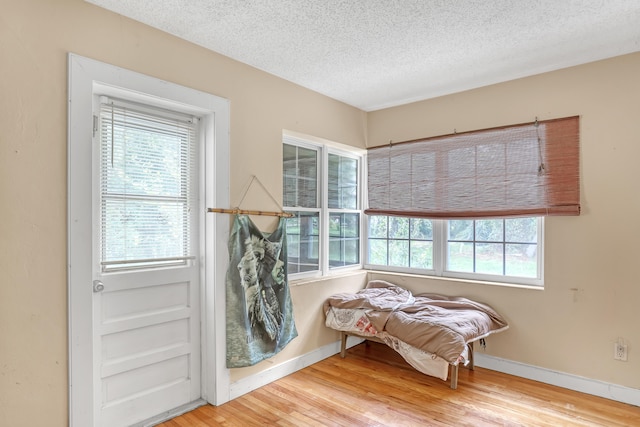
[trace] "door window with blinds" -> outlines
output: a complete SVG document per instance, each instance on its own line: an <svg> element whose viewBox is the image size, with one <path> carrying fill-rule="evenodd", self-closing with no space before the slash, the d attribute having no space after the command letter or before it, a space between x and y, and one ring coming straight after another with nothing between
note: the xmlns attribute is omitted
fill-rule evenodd
<svg viewBox="0 0 640 427"><path fill-rule="evenodd" d="M197 119L177 113L102 97L99 116L100 148L100 226L101 266L103 272L127 269L161 267L184 265L192 258L190 231L195 211L193 203L198 201L192 192L196 191L195 162Z"/></svg>

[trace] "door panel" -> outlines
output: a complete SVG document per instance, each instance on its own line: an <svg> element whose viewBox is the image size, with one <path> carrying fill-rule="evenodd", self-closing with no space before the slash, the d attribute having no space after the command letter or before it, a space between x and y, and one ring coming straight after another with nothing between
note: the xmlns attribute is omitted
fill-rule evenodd
<svg viewBox="0 0 640 427"><path fill-rule="evenodd" d="M104 285L104 290L94 294L94 337L95 349L99 399L100 425L108 427L126 425L141 421L200 398L200 376L199 287L197 266L191 261L190 266L158 271L149 271L96 275Z"/></svg>

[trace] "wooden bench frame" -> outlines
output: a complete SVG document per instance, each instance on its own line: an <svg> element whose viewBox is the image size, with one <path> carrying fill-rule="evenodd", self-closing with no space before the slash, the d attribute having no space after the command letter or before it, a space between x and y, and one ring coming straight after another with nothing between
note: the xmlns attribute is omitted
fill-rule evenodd
<svg viewBox="0 0 640 427"><path fill-rule="evenodd" d="M352 336L375 342L384 343L382 340L374 336L365 336L350 332L341 331L341 343L340 356L345 359L346 355L346 345L348 336ZM458 379L459 364L454 365L450 363L450 389L457 389ZM474 341L467 343L468 351L468 363L464 366L470 370L474 370Z"/></svg>

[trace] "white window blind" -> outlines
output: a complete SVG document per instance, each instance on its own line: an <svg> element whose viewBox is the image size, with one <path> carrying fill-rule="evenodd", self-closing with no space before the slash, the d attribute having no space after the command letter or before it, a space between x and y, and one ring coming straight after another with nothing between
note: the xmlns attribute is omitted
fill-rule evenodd
<svg viewBox="0 0 640 427"><path fill-rule="evenodd" d="M195 167L195 139L197 120L180 114L110 99L102 98L100 110L100 153L101 263L103 271L125 268L143 268L182 264L191 258L190 238L193 204L196 200L192 192Z"/></svg>

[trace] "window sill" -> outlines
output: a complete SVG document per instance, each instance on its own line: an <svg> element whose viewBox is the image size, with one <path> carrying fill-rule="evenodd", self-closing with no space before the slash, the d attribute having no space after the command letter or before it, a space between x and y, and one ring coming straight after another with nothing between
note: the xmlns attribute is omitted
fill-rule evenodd
<svg viewBox="0 0 640 427"><path fill-rule="evenodd" d="M408 277L441 281L453 282L465 284L474 284L512 288L531 290L542 291L544 290L544 286L519 284L515 283L503 282L487 281L468 279L447 277L427 275L415 274L403 272L395 272L382 270L368 269L367 272L373 274L379 274L391 276Z"/></svg>
<svg viewBox="0 0 640 427"><path fill-rule="evenodd" d="M289 286L294 287L303 286L325 281L341 278L353 276L358 276L367 275L369 271L362 269L355 270L350 270L347 272L341 272L325 276L309 277L291 280L289 282Z"/></svg>

